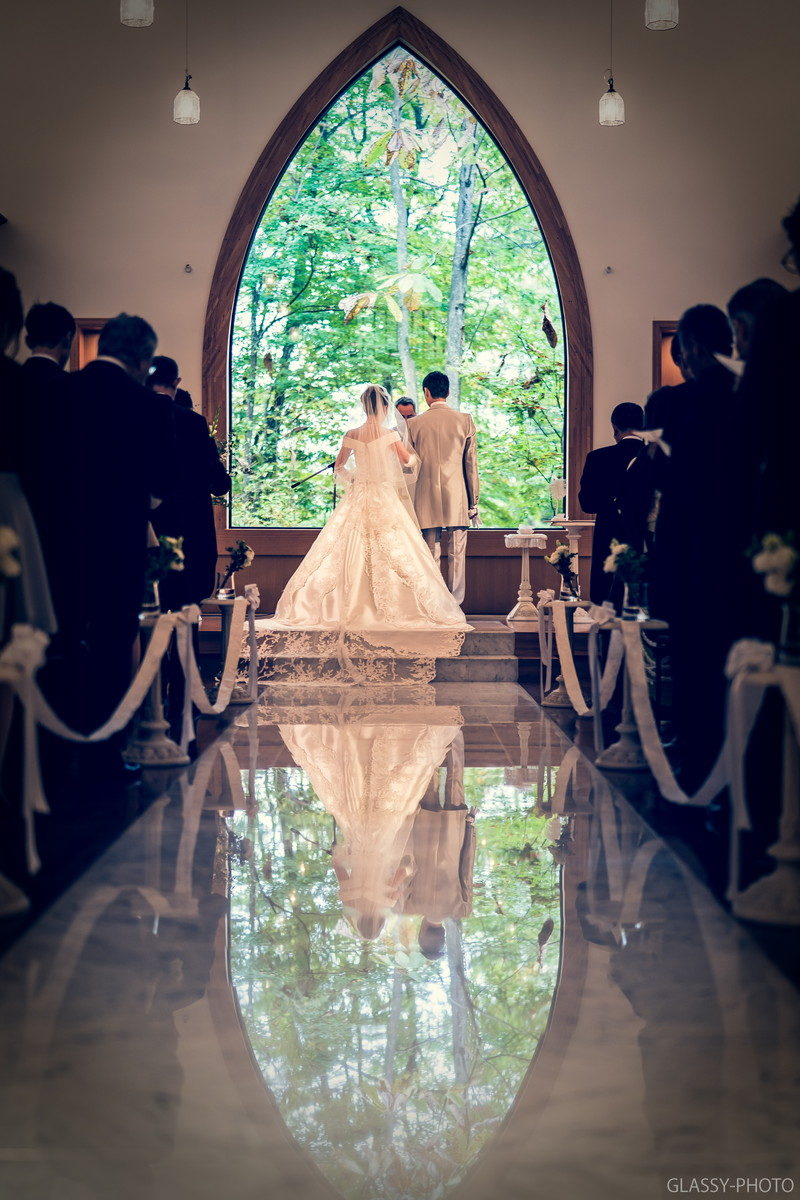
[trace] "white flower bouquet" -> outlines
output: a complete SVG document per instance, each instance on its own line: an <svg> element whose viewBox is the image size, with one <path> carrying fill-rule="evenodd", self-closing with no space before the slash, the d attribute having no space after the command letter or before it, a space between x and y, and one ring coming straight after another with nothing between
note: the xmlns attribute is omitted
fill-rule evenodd
<svg viewBox="0 0 800 1200"><path fill-rule="evenodd" d="M554 567L560 575L562 580L562 591L566 591L575 597L579 597L579 583L577 574L572 563L578 555L565 543L558 542L554 551L550 555L546 555L544 561Z"/></svg>
<svg viewBox="0 0 800 1200"><path fill-rule="evenodd" d="M800 573L797 568L800 557L794 543L794 537L790 534L785 537L770 532L762 538L761 547L752 556L752 568L764 577L765 590L782 601L782 621L777 656L779 662L796 667L800 666Z"/></svg>
<svg viewBox="0 0 800 1200"><path fill-rule="evenodd" d="M625 598L623 608L635 608L644 607L648 562L647 555L636 550L628 544L612 539L610 546L610 552L603 565L604 572L615 575L623 583L625 590Z"/></svg>
<svg viewBox="0 0 800 1200"><path fill-rule="evenodd" d="M146 581L150 583L163 581L168 575L170 571L182 571L185 566L185 556L182 548L183 538L174 538L163 535L158 538L158 545L148 547L146 570Z"/></svg>
<svg viewBox="0 0 800 1200"><path fill-rule="evenodd" d="M17 552L20 548L20 540L15 531L10 526L0 526L0 581L16 578L21 574L21 564Z"/></svg>
<svg viewBox="0 0 800 1200"><path fill-rule="evenodd" d="M788 599L797 593L799 581L797 575L798 552L790 541L773 532L763 536L760 549L752 557L752 567L758 573L764 575L764 587L767 592L783 599Z"/></svg>
<svg viewBox="0 0 800 1200"><path fill-rule="evenodd" d="M226 552L230 555L228 565L218 584L217 595L234 590L227 587L237 571L245 569L251 565L255 557L255 552L245 541L238 539L234 546L226 546Z"/></svg>

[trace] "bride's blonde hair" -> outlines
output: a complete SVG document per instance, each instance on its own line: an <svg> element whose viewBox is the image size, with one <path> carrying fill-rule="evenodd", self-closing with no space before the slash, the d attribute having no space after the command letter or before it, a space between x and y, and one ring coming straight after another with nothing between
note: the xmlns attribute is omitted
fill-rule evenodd
<svg viewBox="0 0 800 1200"><path fill-rule="evenodd" d="M386 389L380 385L369 385L362 393L360 397L361 404L367 416L380 416L379 403L382 402L383 408L388 409L391 402L390 397Z"/></svg>

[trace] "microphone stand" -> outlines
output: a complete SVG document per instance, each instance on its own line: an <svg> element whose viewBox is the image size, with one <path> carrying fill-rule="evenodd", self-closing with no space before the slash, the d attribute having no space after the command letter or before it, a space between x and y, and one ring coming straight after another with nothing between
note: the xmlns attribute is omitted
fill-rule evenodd
<svg viewBox="0 0 800 1200"><path fill-rule="evenodd" d="M317 470L302 478L294 482L290 485L291 489L295 489L304 483L329 470L335 469L335 459ZM333 508L335 509L337 501L337 496L336 479L334 473L333 480Z"/></svg>

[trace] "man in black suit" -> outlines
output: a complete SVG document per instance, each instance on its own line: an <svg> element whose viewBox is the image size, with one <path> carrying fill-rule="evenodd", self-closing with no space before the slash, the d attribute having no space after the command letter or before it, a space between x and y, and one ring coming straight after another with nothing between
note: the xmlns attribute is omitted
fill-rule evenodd
<svg viewBox="0 0 800 1200"><path fill-rule="evenodd" d="M31 356L23 366L32 378L59 378L68 362L76 328L75 319L67 309L54 302L33 304L25 319L25 341Z"/></svg>
<svg viewBox="0 0 800 1200"><path fill-rule="evenodd" d="M221 461L206 420L200 413L176 403L176 395L181 381L177 362L166 356L156 356L147 381L150 389L165 396L172 403L176 441L176 459L169 490L162 503L153 513L152 522L157 534L183 538L184 571L171 573L161 589L163 607L176 609L190 603L199 603L212 593L215 580L217 549L212 497L225 495L230 491L231 480Z"/></svg>
<svg viewBox="0 0 800 1200"><path fill-rule="evenodd" d="M49 302L32 306L25 319L25 342L31 354L22 367L25 393L21 420L25 428L26 454L21 479L37 525L56 610L63 605L59 593L71 589L70 549L62 534L64 495L58 483L64 447L60 427L63 421L63 390L67 377L64 369L68 360L76 328L72 314L62 306Z"/></svg>
<svg viewBox="0 0 800 1200"><path fill-rule="evenodd" d="M590 584L590 597L597 605L610 598L614 577L604 572L603 565L609 553L612 538L628 544L640 552L644 550L648 516L652 505L654 488L651 462L641 435L643 424L643 411L640 405L633 403L620 403L610 415L615 445L600 448L589 453L585 462L579 489L579 503L584 512L596 514L593 539Z"/></svg>
<svg viewBox="0 0 800 1200"><path fill-rule="evenodd" d="M64 535L69 538L72 562L72 589L62 625L84 649L83 667L75 689L83 701L80 717L85 727L94 728L109 715L126 690L132 674L132 651L138 628L138 612L143 598L147 529L153 505L169 493L175 466L174 424L171 401L143 387L157 343L156 333L143 318L122 314L107 323L100 334L98 358L69 379L63 393L65 454L61 478L64 488L62 504L68 515Z"/></svg>

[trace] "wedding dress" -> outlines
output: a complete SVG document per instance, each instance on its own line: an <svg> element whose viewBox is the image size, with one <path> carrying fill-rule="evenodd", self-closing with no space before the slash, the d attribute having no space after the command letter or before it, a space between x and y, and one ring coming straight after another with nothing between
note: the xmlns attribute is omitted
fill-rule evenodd
<svg viewBox="0 0 800 1200"><path fill-rule="evenodd" d="M416 679L433 678L436 657L457 657L469 626L457 602L449 592L431 554L421 537L396 447L404 445L396 428L390 428L388 412L371 416L345 435L337 462L337 479L345 494L279 598L274 618L256 622L260 658L267 658L278 646L282 654L294 653L299 658L311 653L336 662L344 675L375 683L396 677L396 660L407 660L415 665L409 676Z"/></svg>
<svg viewBox="0 0 800 1200"><path fill-rule="evenodd" d="M413 875L413 862L407 850L415 814L435 770L439 767L460 730L462 716L458 707L380 706L353 706L342 704L330 724L279 725L280 733L296 764L303 769L320 801L335 820L340 834L333 849L333 861L345 913L363 938L377 937L389 912L402 903Z"/></svg>

